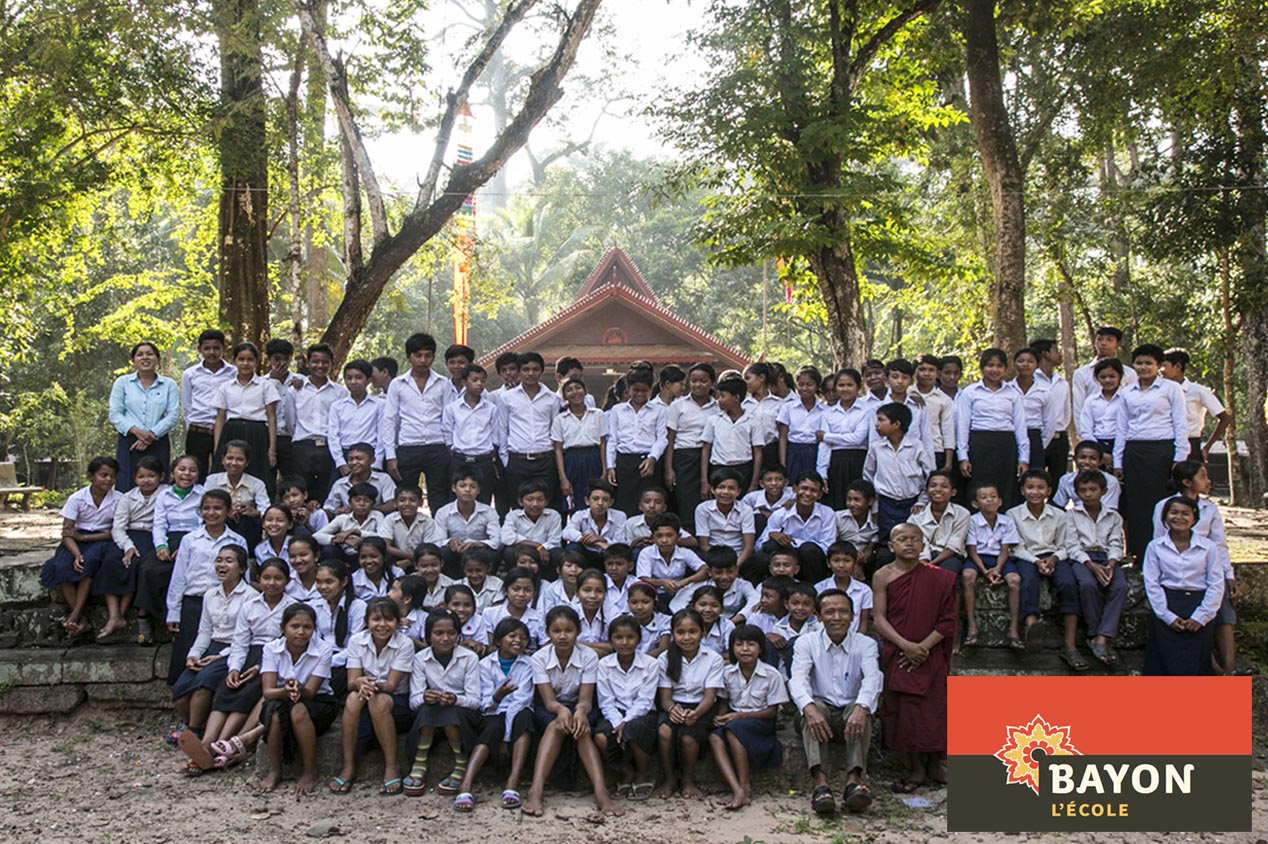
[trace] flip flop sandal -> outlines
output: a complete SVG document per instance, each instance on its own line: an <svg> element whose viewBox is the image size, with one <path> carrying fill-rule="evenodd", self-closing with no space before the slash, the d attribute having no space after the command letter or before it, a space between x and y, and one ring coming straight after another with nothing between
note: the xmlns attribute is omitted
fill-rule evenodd
<svg viewBox="0 0 1268 844"><path fill-rule="evenodd" d="M851 783L845 786L843 794L843 805L851 812L857 813L861 812L870 806L873 800L872 795L866 785L859 783Z"/></svg>
<svg viewBox="0 0 1268 844"><path fill-rule="evenodd" d="M1077 650L1070 650L1061 652L1061 657L1072 670L1079 671L1087 670L1089 666L1087 662Z"/></svg>
<svg viewBox="0 0 1268 844"><path fill-rule="evenodd" d="M1119 658L1112 644L1106 643L1105 647L1106 649L1106 664L1113 666L1117 665L1119 661Z"/></svg>
<svg viewBox="0 0 1268 844"><path fill-rule="evenodd" d="M396 778L383 782L379 792L380 796L395 796L401 793L402 789L402 779Z"/></svg>
<svg viewBox="0 0 1268 844"><path fill-rule="evenodd" d="M472 794L465 792L457 794L453 802L453 807L454 811L462 813L469 813L473 811L474 805L474 798Z"/></svg>
<svg viewBox="0 0 1268 844"><path fill-rule="evenodd" d="M502 808L512 810L520 808L522 802L520 794L516 790L508 789L502 792L501 801Z"/></svg>
<svg viewBox="0 0 1268 844"><path fill-rule="evenodd" d="M341 778L336 776L331 778L328 785L330 792L335 794L346 795L351 792L353 784L351 780L346 781Z"/></svg>
<svg viewBox="0 0 1268 844"><path fill-rule="evenodd" d="M403 792L406 796L413 797L423 796L426 791L426 777L425 772L416 778L412 774L406 777L402 782Z"/></svg>
<svg viewBox="0 0 1268 844"><path fill-rule="evenodd" d="M892 782L890 787L892 792L899 794L909 794L914 792L921 787L924 783L915 783L905 778Z"/></svg>
<svg viewBox="0 0 1268 844"><path fill-rule="evenodd" d="M203 771L213 769L215 760L212 754L202 743L201 739L191 730L185 729L179 735L177 745L180 750L195 764Z"/></svg>
<svg viewBox="0 0 1268 844"><path fill-rule="evenodd" d="M1105 664L1110 664L1106 644L1088 641L1087 644L1088 649L1097 660Z"/></svg>
<svg viewBox="0 0 1268 844"><path fill-rule="evenodd" d="M973 646L977 645L978 641L978 634L972 634L965 637L962 644L967 647Z"/></svg>
<svg viewBox="0 0 1268 844"><path fill-rule="evenodd" d="M1008 647L1013 650L1018 651L1026 651L1026 645L1024 641L1018 637L1010 636L1008 639Z"/></svg>
<svg viewBox="0 0 1268 844"><path fill-rule="evenodd" d="M655 788L655 783L651 782L633 784L630 799L636 801L647 801L652 795Z"/></svg>
<svg viewBox="0 0 1268 844"><path fill-rule="evenodd" d="M633 783L623 783L617 785L615 789L615 794L619 797L623 796L627 798L631 796L633 789Z"/></svg>
<svg viewBox="0 0 1268 844"><path fill-rule="evenodd" d="M821 815L834 814L836 811L836 803L829 786L825 785L816 788L812 795L811 805L814 812Z"/></svg>
<svg viewBox="0 0 1268 844"><path fill-rule="evenodd" d="M461 779L454 777L452 774L447 776L435 787L438 794L449 796L459 794L461 789Z"/></svg>

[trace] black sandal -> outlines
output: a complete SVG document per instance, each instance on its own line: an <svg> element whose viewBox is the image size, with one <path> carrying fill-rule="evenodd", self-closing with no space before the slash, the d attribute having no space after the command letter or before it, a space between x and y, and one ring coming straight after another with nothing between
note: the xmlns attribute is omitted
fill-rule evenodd
<svg viewBox="0 0 1268 844"><path fill-rule="evenodd" d="M837 807L830 786L823 785L816 788L812 795L811 805L814 812L821 815L826 815L835 814Z"/></svg>
<svg viewBox="0 0 1268 844"><path fill-rule="evenodd" d="M859 783L850 783L845 786L843 794L843 805L852 813L862 812L870 806L873 800L871 793L865 784Z"/></svg>

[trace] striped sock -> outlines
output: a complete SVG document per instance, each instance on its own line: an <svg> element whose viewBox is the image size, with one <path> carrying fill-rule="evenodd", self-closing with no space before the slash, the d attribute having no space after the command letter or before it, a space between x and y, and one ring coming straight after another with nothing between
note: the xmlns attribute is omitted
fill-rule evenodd
<svg viewBox="0 0 1268 844"><path fill-rule="evenodd" d="M410 778L417 780L424 780L426 775L430 745L424 745L420 743L415 756L414 761L409 774Z"/></svg>
<svg viewBox="0 0 1268 844"><path fill-rule="evenodd" d="M454 766L450 776L456 779L462 779L465 775L468 764L468 758L463 751L461 743L452 743L451 741L450 745L454 758Z"/></svg>

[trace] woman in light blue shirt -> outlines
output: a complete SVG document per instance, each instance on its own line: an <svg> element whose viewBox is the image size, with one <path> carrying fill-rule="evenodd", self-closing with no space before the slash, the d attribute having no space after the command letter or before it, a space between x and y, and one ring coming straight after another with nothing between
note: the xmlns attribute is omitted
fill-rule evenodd
<svg viewBox="0 0 1268 844"><path fill-rule="evenodd" d="M109 403L109 421L118 433L116 457L121 467L116 487L122 493L131 488L135 461L145 455L152 455L161 460L165 469L170 462L170 444L168 435L179 419L179 389L175 381L158 373L160 354L153 342L141 341L132 348L131 357L135 372L118 377L112 386Z"/></svg>

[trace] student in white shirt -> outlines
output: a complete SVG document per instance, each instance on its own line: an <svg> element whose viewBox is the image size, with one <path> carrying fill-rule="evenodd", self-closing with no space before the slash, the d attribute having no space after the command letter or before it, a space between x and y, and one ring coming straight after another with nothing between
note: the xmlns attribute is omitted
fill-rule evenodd
<svg viewBox="0 0 1268 844"><path fill-rule="evenodd" d="M1102 468L1105 453L1101 444L1095 440L1084 440L1077 445L1074 452L1074 470L1061 476L1051 500L1052 505L1065 510L1078 501L1074 486L1075 476L1084 471L1099 471L1105 480L1106 490L1102 503L1108 508L1117 511L1121 493L1121 486L1116 476Z"/></svg>
<svg viewBox="0 0 1268 844"><path fill-rule="evenodd" d="M1125 575L1119 565L1124 555L1123 533L1121 516L1103 503L1106 484L1102 473L1096 470L1081 471L1074 482L1077 498L1075 506L1066 513L1069 524L1067 553L1077 582L1082 616L1088 635L1088 647L1098 660L1112 667L1119 661L1113 647L1128 591Z"/></svg>
<svg viewBox="0 0 1268 844"><path fill-rule="evenodd" d="M1210 674L1215 619L1224 596L1225 584L1220 558L1214 545L1192 531L1200 511L1195 501L1178 496L1167 500L1162 515L1168 529L1167 535L1149 542L1144 555L1143 574L1146 595L1153 613L1147 635L1144 675L1199 676Z"/></svg>
<svg viewBox="0 0 1268 844"><path fill-rule="evenodd" d="M1009 591L1009 615L1008 645L1015 650L1025 650L1025 644L1020 635L1021 575L1016 562L1011 559L1012 549L1021 541L1011 517L1001 512L1002 500L998 490L993 484L983 482L974 486L973 501L976 511L971 518L966 543L966 553L974 568L973 575L964 574L964 598L967 626L964 646L977 645L978 630L975 609L976 589L967 588L980 576L993 588L1005 583Z"/></svg>
<svg viewBox="0 0 1268 844"><path fill-rule="evenodd" d="M564 408L553 417L550 424L550 437L555 456L556 469L559 479L559 497L556 505L561 513L571 513L583 507L585 492L593 480L605 477L607 468L605 442L607 435L607 424L604 412L588 403L591 399L584 382L576 378L568 378L561 383L560 392L565 403Z"/></svg>
<svg viewBox="0 0 1268 844"><path fill-rule="evenodd" d="M661 513L653 517L649 525L652 531L653 544L640 551L636 563L636 577L654 587L666 601L681 590L702 582L707 576L703 561L693 552L679 545L680 524L675 513Z"/></svg>
<svg viewBox="0 0 1268 844"><path fill-rule="evenodd" d="M924 548L921 554L922 561L941 567L960 576L966 564L965 546L971 517L969 511L952 501L956 493L952 474L945 470L938 470L931 473L926 481L925 494L929 501L928 505L908 518L907 522L916 526L921 530Z"/></svg>
<svg viewBox="0 0 1268 844"><path fill-rule="evenodd" d="M237 372L236 377L220 385L213 401L216 412L214 427L215 456L213 465L219 465L227 442L242 441L249 445L247 473L263 481L268 489L273 489L273 468L276 463L276 433L277 409L281 398L275 381L257 373L260 361L259 352L253 343L238 343L233 350L233 359Z"/></svg>
<svg viewBox="0 0 1268 844"><path fill-rule="evenodd" d="M503 562L509 566L513 565L518 547L528 545L536 549L543 559L547 559L561 544L562 518L559 512L547 506L549 487L543 480L536 479L525 482L516 494L520 507L507 513L501 527L501 542L503 549Z"/></svg>
<svg viewBox="0 0 1268 844"><path fill-rule="evenodd" d="M704 554L712 547L726 547L734 552L740 566L745 566L755 550L756 522L752 508L738 499L742 489L740 476L731 469L719 469L709 479L713 494L712 498L696 506L695 527L699 553Z"/></svg>
<svg viewBox="0 0 1268 844"><path fill-rule="evenodd" d="M1054 486L1051 478L1043 469L1033 469L1022 475L1022 492L1025 502L1008 511L1020 539L1013 552L1021 577L1020 613L1025 620L1025 628L1028 632L1039 618L1039 577L1049 577L1064 622L1064 644L1060 654L1070 668L1076 671L1086 670L1088 664L1077 648L1076 638L1079 608L1077 582L1066 554L1069 526L1066 512L1048 503Z"/></svg>
<svg viewBox="0 0 1268 844"><path fill-rule="evenodd" d="M346 648L352 635L364 627L366 601L357 596L349 568L343 561L336 559L326 559L318 563L315 583L318 593L318 599L307 602L316 612L317 634L331 645L332 653L332 666L329 681L336 695L342 697L347 690L346 681Z"/></svg>
<svg viewBox="0 0 1268 844"><path fill-rule="evenodd" d="M1035 349L1023 348L1014 352L1013 361L1016 377L1008 383L1017 388L1023 395L1022 403L1030 451L1036 468L1044 468L1043 457L1049 435L1049 421L1052 416L1049 405L1051 400L1050 383L1037 377L1039 357Z"/></svg>
<svg viewBox="0 0 1268 844"><path fill-rule="evenodd" d="M875 488L870 481L860 478L849 485L846 492L846 508L837 514L837 541L850 542L857 550L862 572L869 570L872 565L877 544L878 532L872 511L876 493Z"/></svg>
<svg viewBox="0 0 1268 844"><path fill-rule="evenodd" d="M445 606L445 590L457 581L443 574L442 550L433 543L422 543L415 550L414 568L417 574L423 578L426 590L424 598L417 608L428 610ZM421 632L417 638L421 638Z"/></svg>
<svg viewBox="0 0 1268 844"><path fill-rule="evenodd" d="M716 587L721 594L722 616L728 620L742 612L759 598L758 590L748 581L739 577L739 567L736 553L728 546L716 546L702 554L710 576L699 585ZM693 599L697 587L692 586L679 591L669 603L669 610L673 612L688 606Z"/></svg>
<svg viewBox="0 0 1268 844"><path fill-rule="evenodd" d="M728 653L729 638L735 626L723 612L723 601L722 592L718 587L709 585L689 586L691 599L688 606L700 615L702 622L701 646L725 658Z"/></svg>
<svg viewBox="0 0 1268 844"><path fill-rule="evenodd" d="M152 536L154 556L140 559L140 565L136 577L136 599L138 631L138 644L151 644L154 619L162 620L166 613L166 594L173 568L175 555L184 536L201 525L200 510L204 488L198 483L199 465L194 456L187 454L176 459L170 470L172 483L156 492Z"/></svg>
<svg viewBox="0 0 1268 844"><path fill-rule="evenodd" d="M1084 399L1080 413L1076 416L1077 432L1082 441L1094 440L1100 444L1104 453L1104 464L1106 469L1112 469L1112 459L1117 431L1117 414L1122 401L1122 391L1120 387L1123 379L1124 369L1122 363L1116 358L1107 358L1096 363L1093 369L1094 377L1097 388Z"/></svg>
<svg viewBox="0 0 1268 844"><path fill-rule="evenodd" d="M386 541L378 536L368 536L363 538L358 547L358 567L351 577L351 585L357 598L367 602L373 598L386 596L393 580L404 576L404 570L388 563Z"/></svg>
<svg viewBox="0 0 1268 844"><path fill-rule="evenodd" d="M224 471L208 475L204 484L205 490L222 489L231 496L231 507L227 523L230 528L247 539L249 548L254 548L260 539L262 513L269 505L271 497L264 481L246 472L251 458L251 446L243 440L231 440L223 444L220 461Z"/></svg>
<svg viewBox="0 0 1268 844"><path fill-rule="evenodd" d="M407 566L414 560L416 551L422 544L434 542L436 531L434 522L429 516L421 512L422 490L416 486L401 485L396 491L396 510L384 517L379 535L388 542L388 556L391 561Z"/></svg>
<svg viewBox="0 0 1268 844"><path fill-rule="evenodd" d="M515 567L501 580L502 600L482 611L491 647L497 649L496 628L503 619L510 618L523 624L528 633L528 640L525 647L525 653L532 654L546 641L544 617L546 612L535 605L540 583L536 574L527 568Z"/></svg>
<svg viewBox="0 0 1268 844"><path fill-rule="evenodd" d="M741 489L750 492L756 490L764 461L764 439L757 417L744 405L746 388L744 382L734 378L723 379L716 385L719 414L709 417L701 433L701 475L710 477L717 469L728 468L738 472L742 480Z"/></svg>
<svg viewBox="0 0 1268 844"><path fill-rule="evenodd" d="M453 474L452 501L434 513L436 545L441 546L445 573L454 578L460 576L462 555L466 549L475 545L483 545L495 551L500 547L500 527L496 511L490 506L480 501L480 483L478 473L464 466Z"/></svg>
<svg viewBox="0 0 1268 844"><path fill-rule="evenodd" d="M846 368L836 373L835 380L837 403L826 407L820 419L823 435L818 447L817 472L827 480L828 490L826 502L835 512L844 509L846 490L851 483L861 479L868 446L871 439L875 421L875 410L880 404L865 390L860 396L862 377L856 369Z"/></svg>
<svg viewBox="0 0 1268 844"><path fill-rule="evenodd" d="M741 574L752 582L760 582L768 573L770 556L781 548L795 550L803 576L813 583L827 574L826 549L836 540L837 522L835 513L819 501L822 495L822 481L816 473L806 473L796 479L794 488L796 497L793 507L774 509L758 541L759 553L754 554L754 565Z"/></svg>
<svg viewBox="0 0 1268 844"><path fill-rule="evenodd" d="M198 462L197 482L205 478L213 464L211 460L215 448L214 427L216 419L215 399L221 385L233 379L237 373L236 368L227 364L223 358L225 339L224 333L214 328L202 331L198 339L198 350L201 360L185 369L180 378L180 406L186 426L185 451Z"/></svg>
<svg viewBox="0 0 1268 844"><path fill-rule="evenodd" d="M498 462L503 430L500 406L483 392L487 373L483 367L472 364L462 369L463 388L458 398L445 406L442 417L442 432L451 456L450 475L452 481L460 470L473 471L480 485L478 500L487 505L491 503L498 476Z"/></svg>
<svg viewBox="0 0 1268 844"><path fill-rule="evenodd" d="M979 359L981 380L960 390L956 396L954 409L957 432L957 455L961 476L969 480L970 487L982 483L991 483L999 492L1005 508L1011 507L1019 500L1017 480L1030 462L1028 433L1025 426L1024 397L1016 387L1003 381L1009 359L1002 349L991 348L982 352Z"/></svg>
<svg viewBox="0 0 1268 844"><path fill-rule="evenodd" d="M377 537L382 532L383 514L373 509L378 497L378 491L370 484L357 484L349 490L350 512L335 516L329 523L314 535L314 539L323 546L322 557L338 556L350 562L356 559L358 547L362 539L371 536Z"/></svg>
<svg viewBox="0 0 1268 844"><path fill-rule="evenodd" d="M337 467L344 461L335 458L329 432L332 409L337 402L349 396L349 390L331 379L330 372L333 365L334 353L330 346L324 343L317 343L307 349L307 375L298 380L291 391L294 405L295 424L292 436L291 461L296 475L304 481L316 500L324 500ZM370 444L373 451L373 437Z"/></svg>
<svg viewBox="0 0 1268 844"><path fill-rule="evenodd" d="M508 498L506 502L499 501L498 510L503 513L510 509L515 493L526 480L539 479L546 482L550 493L547 499L554 500L560 484L552 442L552 424L562 404L559 396L540 383L545 364L540 354L530 351L519 355L519 384L513 388L500 393L504 434L502 438L503 487Z"/></svg>
<svg viewBox="0 0 1268 844"><path fill-rule="evenodd" d="M859 578L858 573L861 569L860 556L855 545L844 541L839 541L828 548L828 563L833 575L813 585L816 594L821 594L829 589L838 589L845 592L850 597L854 615L849 632L869 635L871 631L871 612L873 605L873 594L871 588Z"/></svg>
<svg viewBox="0 0 1268 844"><path fill-rule="evenodd" d="M316 586L316 569L320 556L321 547L312 536L296 536L289 539L286 560L290 569L290 579L285 588L286 594L290 599L309 603L321 599Z"/></svg>
<svg viewBox="0 0 1268 844"><path fill-rule="evenodd" d="M1096 367L1106 360L1117 359L1123 336L1121 329L1111 326L1102 326L1096 330L1094 339L1095 359L1077 368L1072 377L1071 390L1074 419L1081 419L1085 402L1097 391L1098 371ZM1128 387L1138 379L1136 373L1130 369L1123 370L1120 362L1119 373L1121 377L1121 387ZM1080 436L1085 439L1089 437L1089 433L1080 428Z"/></svg>
<svg viewBox="0 0 1268 844"><path fill-rule="evenodd" d="M717 373L709 363L697 363L691 367L687 375L688 393L670 403L666 412L663 475L666 490L674 494L678 513L682 522L691 530L697 505L708 495L707 476L704 472L701 460L704 430L711 417L720 414L718 403L712 394Z"/></svg>
<svg viewBox="0 0 1268 844"><path fill-rule="evenodd" d="M330 485L323 506L330 518L348 512L350 508L349 495L351 488L360 484L370 484L379 492L375 509L386 514L394 511L397 484L387 473L373 469L374 448L369 442L357 442L348 447L342 456L347 473Z"/></svg>
<svg viewBox="0 0 1268 844"><path fill-rule="evenodd" d="M936 468L940 456L936 452L927 408L922 399L917 398L913 389L915 367L909 361L900 358L891 361L885 365L886 383L889 389L880 399L880 405L895 403L905 406L911 411L912 419L907 432L926 450L929 464ZM873 431L872 439L876 440L876 435Z"/></svg>
<svg viewBox="0 0 1268 844"><path fill-rule="evenodd" d="M626 379L629 399L613 407L606 415L608 430L606 443L607 461L607 480L616 487L615 508L628 516L633 516L637 511L638 500L644 488L658 482L656 470L664 445L665 419L665 407L649 401L652 390L652 375L648 370L636 369L627 374Z"/></svg>
<svg viewBox="0 0 1268 844"><path fill-rule="evenodd" d="M411 370L392 380L388 388L380 422L379 445L383 450L385 471L401 484L416 485L420 475L424 476L429 508L433 516L450 500L450 454L443 441L442 416L445 406L458 397L451 381L433 370L436 348L435 340L430 334L416 333L407 338L405 350Z"/></svg>
<svg viewBox="0 0 1268 844"><path fill-rule="evenodd" d="M888 542L889 534L893 527L907 520L923 492L926 478L934 469L930 449L926 449L911 432L911 409L905 405L892 402L878 407L876 414L876 435L871 442L864 468L864 477L872 483L876 493L878 541L883 544Z"/></svg>
<svg viewBox="0 0 1268 844"><path fill-rule="evenodd" d="M334 400L329 406L326 429L328 449L336 470L341 474L347 474L346 450L356 443L368 443L375 451L372 464L375 468L382 468L382 449L378 444L379 431L384 404L384 398L368 394L372 373L371 364L364 360L354 360L344 364L343 377L347 394Z"/></svg>
<svg viewBox="0 0 1268 844"><path fill-rule="evenodd" d="M477 612L482 613L505 599L502 580L491 573L497 566L497 555L494 550L479 543L472 543L462 551L460 560L463 577L458 583L469 588L475 598Z"/></svg>
<svg viewBox="0 0 1268 844"><path fill-rule="evenodd" d="M1036 338L1031 341L1030 346L1038 356L1038 368L1034 374L1036 381L1047 387L1048 397L1045 409L1047 438L1044 453L1044 466L1054 478L1061 476L1067 470L1070 454L1070 444L1068 431L1072 417L1070 385L1057 370L1064 363L1059 344L1055 340ZM1038 456L1033 457L1038 468Z"/></svg>
<svg viewBox="0 0 1268 844"><path fill-rule="evenodd" d="M91 582L91 592L95 595L104 595L108 611L108 620L96 636L103 639L127 627L126 616L137 590L137 574L141 561L154 551L152 536L154 510L165 468L157 456L146 454L134 460L133 486L120 496L114 510L110 531L113 547L108 547L104 558Z"/></svg>
<svg viewBox="0 0 1268 844"><path fill-rule="evenodd" d="M662 782L655 795L660 799L667 799L677 792L681 780L682 796L688 799L699 799L701 795L695 780L695 768L701 747L714 729L718 693L722 688L723 658L703 645L704 621L694 609L684 609L674 614L670 626L672 639L666 651L659 658L658 702L661 710L658 738L662 767ZM675 757L682 774L675 768Z"/></svg>
<svg viewBox="0 0 1268 844"><path fill-rule="evenodd" d="M599 658L592 649L579 645L580 621L575 610L568 606L557 606L546 614L546 630L550 643L532 656L533 680L541 703L535 707L535 716L540 737L529 795L521 810L528 816L541 816L545 783L564 745L564 739L570 736L591 784L598 809L606 815L619 815L624 813L608 796L605 781L604 766L593 740L592 731L599 719L595 698Z"/></svg>
<svg viewBox="0 0 1268 844"><path fill-rule="evenodd" d="M630 614L639 624L642 632L639 644L639 651L654 658L660 655L668 646L670 637L669 630L670 616L656 611L656 602L657 596L654 588L645 583L635 582L625 591Z"/></svg>
<svg viewBox="0 0 1268 844"><path fill-rule="evenodd" d="M818 400L818 392L823 378L815 367L803 366L795 373L796 397L782 404L776 416L780 461L790 476L797 477L804 472L816 470L818 455L818 432L823 430L822 418L825 408Z"/></svg>
<svg viewBox="0 0 1268 844"><path fill-rule="evenodd" d="M952 471L955 463L955 437L954 404L951 398L938 387L939 374L941 370L942 360L934 355L922 354L914 360L914 391L925 403L930 432L935 453L935 465Z"/></svg>
<svg viewBox="0 0 1268 844"><path fill-rule="evenodd" d="M330 780L329 790L342 795L351 791L358 756L376 742L384 754L384 771L379 792L383 795L398 794L402 789L397 756L397 735L411 726L413 718L409 705L409 688L415 652L413 644L400 627L401 615L397 604L388 598L374 598L366 605L365 628L353 634L345 650L348 692L342 711L342 767L339 774Z"/></svg>
<svg viewBox="0 0 1268 844"><path fill-rule="evenodd" d="M1165 352L1159 371L1164 378L1180 384L1185 400L1187 431L1190 443L1189 460L1208 461L1210 450L1215 443L1219 442L1233 421L1232 415L1211 389L1188 379L1185 373L1191 357L1182 349L1171 349ZM1217 424L1204 444L1202 435L1205 424L1205 418L1208 413L1217 419Z"/></svg>
<svg viewBox="0 0 1268 844"><path fill-rule="evenodd" d="M608 481L600 479L593 482L586 495L587 508L573 512L561 533L561 541L565 547L583 553L590 567L601 565L603 550L613 542L626 542L626 515L613 507L616 490Z"/></svg>
<svg viewBox="0 0 1268 844"><path fill-rule="evenodd" d="M630 616L622 616L611 622L608 640L613 652L600 659L597 675L597 695L602 716L595 728L595 742L602 758L608 758L609 748L618 749L622 759L621 776L616 793L637 800L646 800L651 796L655 783L651 768L656 750L657 732L656 692L659 670L657 660L641 649L642 626Z"/></svg>
<svg viewBox="0 0 1268 844"><path fill-rule="evenodd" d="M718 693L721 700L713 722L718 728L709 738L713 759L724 779L732 789L732 799L722 808L736 810L750 803L751 786L750 767L775 767L782 763L782 747L776 735L776 721L780 706L790 700L783 677L778 670L761 660L766 641L761 630L749 623L737 627L729 645L731 664L723 670L723 687Z"/></svg>
<svg viewBox="0 0 1268 844"><path fill-rule="evenodd" d="M768 465L778 463L778 442L777 417L783 401L782 393L776 394L775 389L782 380L777 377L771 364L760 361L749 364L742 372L748 395L743 402L742 409L751 415L757 440L762 447L761 462ZM754 477L760 473L760 466L755 466Z"/></svg>
<svg viewBox="0 0 1268 844"><path fill-rule="evenodd" d="M459 647L462 625L459 619L450 612L434 611L426 619L425 634L428 647L414 656L410 687L410 706L416 713L408 744L417 746L408 776L403 781L403 791L408 796L420 796L425 792L430 750L437 730L443 733L453 753L455 766L436 788L439 793L451 796L459 793L467 766L467 751L473 746L475 733L480 723L481 691L479 657L471 649Z"/></svg>

